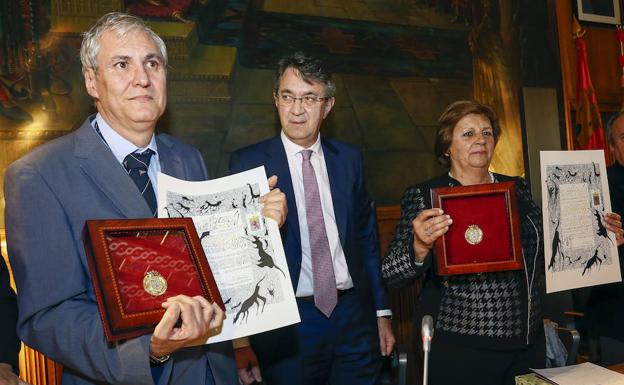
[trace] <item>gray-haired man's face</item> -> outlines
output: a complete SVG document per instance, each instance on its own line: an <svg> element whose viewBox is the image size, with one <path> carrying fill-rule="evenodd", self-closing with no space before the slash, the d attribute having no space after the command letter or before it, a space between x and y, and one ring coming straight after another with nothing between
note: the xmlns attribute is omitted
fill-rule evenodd
<svg viewBox="0 0 624 385"><path fill-rule="evenodd" d="M166 106L166 70L163 59L157 46L146 32L138 30L127 33L123 38L112 32L105 32L100 39L100 50L97 57L98 68L97 73L91 69L87 70L85 74L85 82L88 92L96 101L97 109L109 125L123 136L130 140L127 135L132 136L148 130L153 130L157 121L164 111Z"/></svg>
<svg viewBox="0 0 624 385"><path fill-rule="evenodd" d="M611 135L612 143L610 144L610 148L616 160L619 164L624 166L624 115L622 115L616 119L612 126L611 131Z"/></svg>

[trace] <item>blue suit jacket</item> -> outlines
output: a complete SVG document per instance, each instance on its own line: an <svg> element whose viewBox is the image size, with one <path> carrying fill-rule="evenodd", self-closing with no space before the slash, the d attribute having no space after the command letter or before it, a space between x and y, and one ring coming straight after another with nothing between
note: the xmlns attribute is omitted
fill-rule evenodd
<svg viewBox="0 0 624 385"><path fill-rule="evenodd" d="M6 227L9 256L14 271L18 292L19 313L18 332L24 342L64 365L63 384L153 384L148 357L150 334L116 344L106 342L87 265L81 235L87 219L146 218L151 216L150 210L133 182L108 148L86 120L78 130L41 146L9 166L5 175ZM204 384L209 370L208 359L217 384L238 384L230 343L185 348L177 352L166 365L160 378L159 384ZM157 135L157 142L162 172L179 178L190 180L206 180L208 176L202 157L197 150L167 135Z"/></svg>
<svg viewBox="0 0 624 385"><path fill-rule="evenodd" d="M360 151L353 146L339 141L323 138L321 143L329 177L333 204L341 244L344 251L348 268L356 290L366 298L372 298L375 309L389 309L381 279L379 252L376 224L376 215L365 187L362 161ZM236 151L230 157L230 171L234 173L264 165L268 176L278 175L278 186L287 196L288 212L286 223L281 229L284 246L293 286L297 289L302 257L299 222L291 177L285 151L279 135L275 137Z"/></svg>

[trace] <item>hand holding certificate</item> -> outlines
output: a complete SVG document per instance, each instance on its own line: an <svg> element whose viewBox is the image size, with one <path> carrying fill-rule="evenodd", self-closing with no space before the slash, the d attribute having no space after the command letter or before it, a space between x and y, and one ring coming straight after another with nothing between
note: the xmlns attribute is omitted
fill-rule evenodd
<svg viewBox="0 0 624 385"><path fill-rule="evenodd" d="M226 316L222 332L207 342L212 343L250 335L292 324L300 320L280 235L278 225L285 215L284 200L279 197L282 193L276 190L270 192L263 166L245 172L214 180L199 182L187 182L160 173L158 177L158 197L159 216L175 218L182 217L192 218L225 305ZM273 220L266 220L270 216Z"/></svg>
<svg viewBox="0 0 624 385"><path fill-rule="evenodd" d="M204 338L198 343L213 343L249 335L300 322L278 226L285 220L286 210L283 193L276 189L270 191L263 167L223 178L204 182L187 182L159 173L158 196L160 219L88 221L85 233L85 245L99 308L108 341L113 341L153 332L155 349L167 353L174 341L184 341L195 338ZM187 307L197 308L198 314L207 314L208 319L195 325L184 321ZM268 181L275 185L277 176ZM224 327L220 327L225 312ZM176 326L179 316L181 325Z"/></svg>

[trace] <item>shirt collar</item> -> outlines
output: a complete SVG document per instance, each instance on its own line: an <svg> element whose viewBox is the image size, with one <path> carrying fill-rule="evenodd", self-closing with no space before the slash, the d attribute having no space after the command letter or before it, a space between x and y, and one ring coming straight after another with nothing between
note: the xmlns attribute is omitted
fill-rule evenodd
<svg viewBox="0 0 624 385"><path fill-rule="evenodd" d="M281 131L280 135L282 142L284 146L287 157L295 156L301 152L301 151L306 149L311 150L318 155L322 155L322 149L320 137L320 133L317 138L314 144L307 148L305 148L293 142L285 135L283 131Z"/></svg>
<svg viewBox="0 0 624 385"><path fill-rule="evenodd" d="M118 161L122 163L127 155L137 151L142 152L149 148L158 154L157 147L154 134L153 134L147 147L143 148L138 147L115 131L102 117L98 112L95 119L101 134L107 144Z"/></svg>

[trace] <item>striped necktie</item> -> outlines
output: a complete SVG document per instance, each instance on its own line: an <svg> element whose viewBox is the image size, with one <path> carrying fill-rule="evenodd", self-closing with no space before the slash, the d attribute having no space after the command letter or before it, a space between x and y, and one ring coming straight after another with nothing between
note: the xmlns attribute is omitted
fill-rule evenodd
<svg viewBox="0 0 624 385"><path fill-rule="evenodd" d="M157 204L154 190L148 175L148 170L151 158L156 153L152 150L148 149L141 153L137 152L131 153L124 158L123 165L124 167L133 181L136 185L152 212L153 216L156 216L157 208Z"/></svg>

